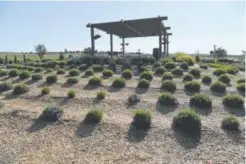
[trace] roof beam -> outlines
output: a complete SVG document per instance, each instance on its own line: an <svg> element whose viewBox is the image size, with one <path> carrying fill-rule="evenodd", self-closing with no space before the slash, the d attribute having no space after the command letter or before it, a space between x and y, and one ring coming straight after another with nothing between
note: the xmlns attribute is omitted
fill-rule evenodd
<svg viewBox="0 0 246 164"><path fill-rule="evenodd" d="M132 31L136 33L140 36L146 36L140 32L127 23L123 21L122 23L126 26L124 27L126 27Z"/></svg>

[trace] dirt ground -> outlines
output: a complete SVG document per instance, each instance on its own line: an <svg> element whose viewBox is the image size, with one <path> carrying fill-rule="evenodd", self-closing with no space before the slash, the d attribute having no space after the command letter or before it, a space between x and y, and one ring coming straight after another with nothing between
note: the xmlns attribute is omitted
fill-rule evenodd
<svg viewBox="0 0 246 164"><path fill-rule="evenodd" d="M236 110L225 108L222 104L222 95L213 95L209 90L210 87L202 84L201 92L209 95L213 102L212 110L208 111L198 110L201 115L202 125L202 131L200 136L191 138L175 132L171 128L172 118L183 108L187 108L189 105L190 94L184 92L182 78L174 78L173 80L177 85L177 90L174 94L180 104L174 108L161 107L156 101L160 92L161 78L156 76L151 83L151 87L148 90L136 89L138 77L134 76L132 79L127 81L125 89L116 89L111 87L112 82L118 75L103 80L102 86L94 88L87 85L88 78L80 78L79 84L71 85L66 84L67 75L58 75L59 79L57 84L50 85L51 91L51 95L41 96L40 94L41 88L46 85L43 80L38 82L33 82L30 80L19 81L18 77L12 78L2 77L0 80L16 83L20 82L29 84L30 90L28 93L18 96L11 95L11 91L1 93L0 100L2 106L0 110L0 163L3 164L21 163L40 164L100 163L143 163L172 164L187 163L191 164L216 163L233 163L237 164L244 163L245 158L244 154L245 146L245 141L244 110ZM153 114L153 119L151 127L148 131L140 131L130 127L136 109L149 109ZM49 105L56 105L64 109L64 114L59 122L51 123L37 120L42 111ZM224 131L220 128L222 119L230 114L235 114L241 122L240 132L235 133ZM104 116L100 125L84 125L83 120L88 111L95 108L104 110ZM141 100L137 105L131 106L126 104L128 96L134 93L139 94ZM239 76L231 75L232 80L231 85L227 87L227 93L237 93L235 88L237 79L244 76L241 72ZM72 100L66 99L66 92L72 88L76 90L76 98ZM96 100L96 93L100 90L105 90L107 94L105 99L100 101ZM211 74L211 69L202 72L202 75ZM101 72L96 75L101 77ZM196 79L198 82L202 79ZM213 80L217 79L213 76Z"/></svg>

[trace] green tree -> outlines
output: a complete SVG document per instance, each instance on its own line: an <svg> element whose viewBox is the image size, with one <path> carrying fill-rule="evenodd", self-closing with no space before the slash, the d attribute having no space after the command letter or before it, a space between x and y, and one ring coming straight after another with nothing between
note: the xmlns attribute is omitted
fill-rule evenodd
<svg viewBox="0 0 246 164"><path fill-rule="evenodd" d="M42 44L38 44L38 45L33 47L35 47L35 50L38 55L40 59L43 59L44 55L48 52L47 51L46 47Z"/></svg>

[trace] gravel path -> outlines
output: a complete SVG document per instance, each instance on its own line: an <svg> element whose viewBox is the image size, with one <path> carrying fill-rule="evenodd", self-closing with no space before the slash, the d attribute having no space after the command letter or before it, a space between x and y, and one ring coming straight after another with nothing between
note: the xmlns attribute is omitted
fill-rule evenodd
<svg viewBox="0 0 246 164"><path fill-rule="evenodd" d="M91 88L85 87L89 78L81 78L78 84L71 86L64 84L66 80L66 75L59 75L58 83L50 86L51 90L51 94L46 96L40 96L40 89L44 86L43 81L32 83L28 80L22 81L24 83L28 83L31 90L25 94L17 97L11 96L11 91L0 94L0 101L4 104L0 111L0 163L12 164L19 163L25 164L29 163L42 164L97 163L127 163L131 164L135 163L178 164L190 163L195 164L218 163L239 164L244 163L245 158L244 154L245 146L245 142L244 111L233 112L239 119L241 123L241 132L237 133L233 133L224 131L219 127L224 116L228 116L233 111L223 107L221 96L212 95L208 89L208 86L202 85L201 93L208 94L213 101L213 108L210 112L198 111L201 115L202 121L202 131L200 136L194 138L185 136L174 132L171 128L172 118L176 115L178 111L188 106L190 95L185 93L183 89L183 83L177 78L174 79L178 88L174 95L178 98L179 104L175 109L165 108L158 105L157 98L160 92L160 78L155 77L149 90L136 90L137 80L137 76L127 82L127 87L120 90L113 89L110 85L116 76L103 81L103 86L96 88ZM138 131L130 127L135 110L140 108L150 110L153 114L153 121L150 130L146 131ZM65 111L61 121L54 123L36 121L43 110L47 105L59 105ZM84 125L83 120L87 112L94 108L103 109L105 114L103 120L98 126ZM136 92L141 96L141 102L134 106L127 106L126 101L127 97ZM99 101L95 100L96 92L102 89L108 91L105 100ZM72 88L76 90L76 98L73 100L67 100L66 95L67 91ZM227 87L228 93L236 93L235 82L240 77L235 77L232 82L232 86ZM9 81L14 83L19 82L17 78L6 79L2 78L0 80Z"/></svg>

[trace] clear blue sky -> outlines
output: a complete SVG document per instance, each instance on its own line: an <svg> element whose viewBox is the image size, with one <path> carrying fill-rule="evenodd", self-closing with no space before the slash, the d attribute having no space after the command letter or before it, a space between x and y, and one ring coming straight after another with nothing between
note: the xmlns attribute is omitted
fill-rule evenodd
<svg viewBox="0 0 246 164"><path fill-rule="evenodd" d="M170 2L166 1L158 2L131 2L126 2L0 2L0 51L34 51L33 46L40 43L45 45L49 51L58 51L66 49L71 50L77 49L81 50L90 45L90 32L86 25L88 22L94 23L108 21L114 21L124 19L144 18L145 17L168 16L168 20L163 23L171 27L173 35L170 39L170 52L185 51L183 52L193 53L198 50L202 53L207 53L213 48L213 44L223 47L227 50L229 54L241 54L241 50L245 49L245 1L229 2L217 2L209 1L201 2L190 1ZM158 47L158 37L149 37L147 38L128 39L125 41L131 44L125 50L135 52L139 49L143 52L152 53L152 47ZM101 34L103 37L96 41L96 49L109 51L109 36L102 32L96 30L96 33ZM120 41L115 35L114 40L114 50L120 50Z"/></svg>

